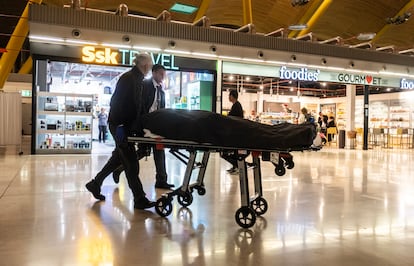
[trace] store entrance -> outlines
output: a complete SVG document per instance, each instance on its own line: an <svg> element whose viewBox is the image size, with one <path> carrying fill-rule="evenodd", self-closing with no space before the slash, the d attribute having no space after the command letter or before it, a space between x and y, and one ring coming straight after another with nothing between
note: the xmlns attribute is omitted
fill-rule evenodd
<svg viewBox="0 0 414 266"><path fill-rule="evenodd" d="M50 61L46 60L39 63L38 73L38 80L46 79L43 83L38 81L37 86L38 92L38 111L36 115L37 133L35 147L36 153L69 153L78 151L78 142L83 144L91 153L110 153L114 147L114 142L108 128L105 138L100 137L99 121L102 117L101 112L108 114L110 110L110 100L115 90L117 82L121 75L132 68L128 66L113 66L84 64L72 62ZM166 100L166 108L213 111L215 88L215 74L204 71L168 71L164 83L164 88ZM87 119L83 110L81 120L77 108L81 108L85 103L91 101L91 117ZM87 126L88 130L74 132L73 127L83 129ZM150 73L146 78L152 77ZM78 138L73 137L75 134Z"/></svg>

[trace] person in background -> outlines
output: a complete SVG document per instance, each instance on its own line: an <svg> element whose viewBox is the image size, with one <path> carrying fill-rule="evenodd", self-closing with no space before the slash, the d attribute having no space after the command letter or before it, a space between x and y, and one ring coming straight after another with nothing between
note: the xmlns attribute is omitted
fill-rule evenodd
<svg viewBox="0 0 414 266"><path fill-rule="evenodd" d="M243 109L241 104L238 100L238 94L237 90L231 90L229 94L229 100L232 104L232 106L229 113L228 112L228 116L233 116L243 118Z"/></svg>
<svg viewBox="0 0 414 266"><path fill-rule="evenodd" d="M298 120L298 124L302 124L306 122L307 122L308 116L309 116L308 111L306 107L304 107L301 109L301 113L299 115Z"/></svg>
<svg viewBox="0 0 414 266"><path fill-rule="evenodd" d="M320 112L319 113L317 124L319 125L319 128L322 128L323 118L323 114L324 113Z"/></svg>
<svg viewBox="0 0 414 266"><path fill-rule="evenodd" d="M108 115L105 111L105 108L101 108L101 110L99 114L98 115L98 119L99 137L98 135L99 143L103 142L104 144L106 140L107 128L108 119Z"/></svg>
<svg viewBox="0 0 414 266"><path fill-rule="evenodd" d="M229 100L232 104L232 106L229 113L228 112L228 116L232 116L236 117L243 118L243 110L242 106L238 100L238 94L237 90L231 90L229 94ZM232 167L226 171L232 174L236 174L238 172L237 159L237 151L225 151L221 153L221 157L227 161L231 164L232 164Z"/></svg>
<svg viewBox="0 0 414 266"><path fill-rule="evenodd" d="M85 185L87 190L91 192L96 199L101 200L105 200L105 196L101 194L101 187L103 182L106 177L122 164L125 170L127 180L134 198L134 208L139 209L147 209L155 206L155 202L149 200L146 196L141 182L139 178L139 164L134 143L127 142L127 137L133 135L142 135L142 131L140 123L140 118L143 113L142 93L143 91L143 80L152 67L152 59L150 55L146 54L136 54L134 61L134 65L131 70L123 74L118 80L115 91L110 102L110 110L108 118L109 128L116 145L111 157L95 178L90 181Z"/></svg>
<svg viewBox="0 0 414 266"><path fill-rule="evenodd" d="M336 125L335 120L333 116L330 116L327 122L327 126L325 127L329 128L333 128L332 127L336 128ZM328 134L327 139L328 137L328 142L331 142L334 136L334 134Z"/></svg>

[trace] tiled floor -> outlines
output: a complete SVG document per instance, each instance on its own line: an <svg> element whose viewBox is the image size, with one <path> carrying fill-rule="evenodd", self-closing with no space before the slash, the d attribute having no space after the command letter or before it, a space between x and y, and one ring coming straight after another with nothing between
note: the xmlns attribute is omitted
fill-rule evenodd
<svg viewBox="0 0 414 266"><path fill-rule="evenodd" d="M89 155L29 156L0 156L0 265L205 265L414 265L414 150L340 150L328 148L318 152L294 152L295 167L280 178L275 175L273 166L267 162L262 163L264 198L269 202L269 210L249 229L241 229L234 220L235 211L240 207L239 177L225 172L229 165L213 153L210 159L205 180L207 193L203 197L194 192L194 200L188 209L180 207L174 198L172 215L162 219L153 209L146 211L134 210L129 188L123 175L119 185L115 184L110 176L104 183L103 192L108 199L104 202L96 202L83 186L102 166L110 154L111 146ZM154 165L151 157L141 162L141 178L149 198L156 199L163 193L154 189ZM172 156L168 155L167 165L170 181L178 185L183 181L184 165Z"/></svg>

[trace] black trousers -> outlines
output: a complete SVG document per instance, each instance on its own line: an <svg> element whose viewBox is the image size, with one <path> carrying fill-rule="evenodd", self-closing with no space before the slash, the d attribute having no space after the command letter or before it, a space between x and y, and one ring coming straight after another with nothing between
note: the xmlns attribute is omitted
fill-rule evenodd
<svg viewBox="0 0 414 266"><path fill-rule="evenodd" d="M153 151L154 161L156 169L156 182L158 183L162 183L167 182L167 176L165 164L165 153L164 149L158 150L156 149L155 144L153 147Z"/></svg>
<svg viewBox="0 0 414 266"><path fill-rule="evenodd" d="M113 152L111 157L94 179L97 184L101 186L106 177L115 170L121 165L125 170L126 177L130 188L133 194L135 201L142 199L145 195L142 184L139 178L139 163L137 159L135 147L134 143L123 142L121 143L116 140L115 133L116 127L110 124L109 127L111 133L115 141L116 146Z"/></svg>
<svg viewBox="0 0 414 266"><path fill-rule="evenodd" d="M220 156L225 160L231 164L234 168L238 168L238 161L237 163L238 158L237 151L233 150L229 150L221 152Z"/></svg>
<svg viewBox="0 0 414 266"><path fill-rule="evenodd" d="M156 149L155 145L152 146L153 151L154 161L156 169L156 182L159 183L163 183L167 182L167 176L165 164L165 153L164 149L160 150ZM124 172L124 168L121 164L119 167L115 169L114 173L115 175L119 175L123 170ZM139 147L143 149L147 149L147 145L139 145ZM107 169L109 170L102 174L107 174L109 175L108 171L111 169Z"/></svg>
<svg viewBox="0 0 414 266"><path fill-rule="evenodd" d="M103 141L104 142L106 141L107 127L108 126L103 126L102 125L98 126L99 128L99 138L98 136L99 142Z"/></svg>

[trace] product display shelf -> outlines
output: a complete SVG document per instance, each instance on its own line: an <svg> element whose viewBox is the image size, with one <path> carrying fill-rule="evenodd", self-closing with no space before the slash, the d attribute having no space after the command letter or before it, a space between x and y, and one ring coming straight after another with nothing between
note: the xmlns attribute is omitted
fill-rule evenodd
<svg viewBox="0 0 414 266"><path fill-rule="evenodd" d="M346 125L346 121L345 104L343 103L337 103L336 108L336 122L338 129L345 129Z"/></svg>
<svg viewBox="0 0 414 266"><path fill-rule="evenodd" d="M92 95L38 92L37 99L37 106L36 149L36 153L40 154L75 153L91 153L92 144L92 123L93 119L92 112L92 103L93 97Z"/></svg>
<svg viewBox="0 0 414 266"><path fill-rule="evenodd" d="M286 113L282 112L280 113L268 112L264 112L266 113L262 113L260 117L260 122L266 124L273 125L283 123L294 123L295 113Z"/></svg>

